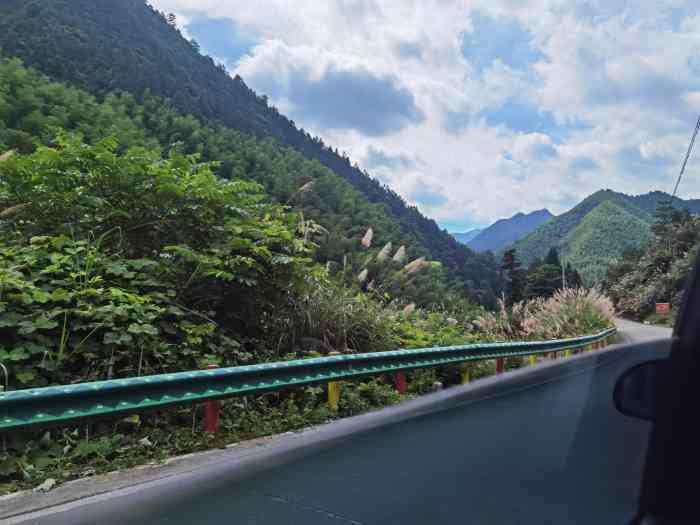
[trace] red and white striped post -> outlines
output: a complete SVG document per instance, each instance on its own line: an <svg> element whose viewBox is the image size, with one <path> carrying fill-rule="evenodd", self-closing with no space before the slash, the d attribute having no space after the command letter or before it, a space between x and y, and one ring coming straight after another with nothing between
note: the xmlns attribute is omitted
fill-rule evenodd
<svg viewBox="0 0 700 525"><path fill-rule="evenodd" d="M206 433L216 434L219 429L219 414L220 406L219 401L211 400L204 403L205 416L204 417L204 429ZM211 369L215 369L219 367L215 364L211 364L206 368Z"/></svg>

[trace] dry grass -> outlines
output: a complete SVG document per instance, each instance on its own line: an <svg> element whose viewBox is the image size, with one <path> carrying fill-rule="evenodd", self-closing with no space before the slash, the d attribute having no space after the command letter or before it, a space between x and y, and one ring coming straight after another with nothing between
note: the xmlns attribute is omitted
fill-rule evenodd
<svg viewBox="0 0 700 525"><path fill-rule="evenodd" d="M499 311L492 313L488 313L478 318L475 323L479 329L495 339L553 339L580 336L593 333L605 329L614 323L615 310L610 299L597 290L575 289L558 290L550 299L538 298L518 303L507 309L503 300L499 300Z"/></svg>
<svg viewBox="0 0 700 525"><path fill-rule="evenodd" d="M392 249L392 243L388 242L380 251L377 255L377 260L381 262L385 261L389 256Z"/></svg>
<svg viewBox="0 0 700 525"><path fill-rule="evenodd" d="M416 308L416 304L414 303L410 303L403 308L402 313L404 316L408 317L415 312Z"/></svg>
<svg viewBox="0 0 700 525"><path fill-rule="evenodd" d="M403 245L398 248L396 252L392 258L392 261L400 263L404 261L406 257L406 249Z"/></svg>
<svg viewBox="0 0 700 525"><path fill-rule="evenodd" d="M32 204L28 203L22 203L10 207L0 212L0 218L8 218L13 216L17 214Z"/></svg>
<svg viewBox="0 0 700 525"><path fill-rule="evenodd" d="M371 246L373 238L374 232L373 234L373 230L370 226L367 230L361 241L361 245L365 248L369 248Z"/></svg>
<svg viewBox="0 0 700 525"><path fill-rule="evenodd" d="M420 257L407 264L403 269L407 273L405 274L411 275L418 272L422 269L426 267L430 266L430 264L426 262L426 257Z"/></svg>
<svg viewBox="0 0 700 525"><path fill-rule="evenodd" d="M6 152L1 154L0 155L0 162L6 161L7 160L15 154L14 150L10 150Z"/></svg>

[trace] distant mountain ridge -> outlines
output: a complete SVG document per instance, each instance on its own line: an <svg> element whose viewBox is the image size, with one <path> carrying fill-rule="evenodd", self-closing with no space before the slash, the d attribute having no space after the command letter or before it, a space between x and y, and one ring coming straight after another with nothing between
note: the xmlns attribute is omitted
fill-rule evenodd
<svg viewBox="0 0 700 525"><path fill-rule="evenodd" d="M600 284L604 278L609 263L630 248L641 248L647 245L651 238L650 227L654 220L654 214L659 201L670 199L670 195L659 191L633 196L609 190L600 190L586 198L570 210L551 219L511 245L517 252L522 262L528 264L544 257L553 246L558 249L563 260L570 263L579 271L585 284L589 286ZM694 214L700 214L700 199L684 200L676 197L673 201L674 207L687 209Z"/></svg>
<svg viewBox="0 0 700 525"><path fill-rule="evenodd" d="M546 209L540 209L527 214L522 213L518 213L509 218L499 220L465 243L475 251L480 252L489 250L493 251L497 251L521 239L541 225L551 219L554 215Z"/></svg>
<svg viewBox="0 0 700 525"><path fill-rule="evenodd" d="M478 235L484 230L480 229L472 229L462 233L452 233L452 236L458 241L463 244L466 244Z"/></svg>
<svg viewBox="0 0 700 525"><path fill-rule="evenodd" d="M653 191L648 193L634 196L627 196L634 204L653 215L655 212L659 202L663 200L668 200L672 197L667 193L659 191ZM679 209L684 208L693 214L700 214L700 199L682 199L678 197L673 197L672 204L674 207Z"/></svg>

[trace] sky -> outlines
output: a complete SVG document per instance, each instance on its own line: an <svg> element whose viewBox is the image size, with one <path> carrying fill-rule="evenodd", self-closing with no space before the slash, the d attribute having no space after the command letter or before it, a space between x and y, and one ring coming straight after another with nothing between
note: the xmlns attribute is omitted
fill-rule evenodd
<svg viewBox="0 0 700 525"><path fill-rule="evenodd" d="M175 13L182 33L199 41L202 50L243 80L298 125L341 151L449 231L465 231L514 214L546 208L558 215L600 188L635 194L656 190L671 192L700 110L700 3L675 0L255 0L150 0L156 9ZM678 193L682 198L700 197L700 162L692 159Z"/></svg>

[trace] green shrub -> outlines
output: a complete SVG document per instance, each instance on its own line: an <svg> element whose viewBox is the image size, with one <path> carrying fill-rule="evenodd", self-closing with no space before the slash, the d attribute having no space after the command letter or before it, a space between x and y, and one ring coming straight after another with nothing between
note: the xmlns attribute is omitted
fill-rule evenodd
<svg viewBox="0 0 700 525"><path fill-rule="evenodd" d="M42 147L28 156L5 156L0 165L0 269L0 359L10 364L13 387L18 387L197 368L209 362L231 365L270 358L263 340L278 329L279 305L285 308L289 297L302 282L309 248L295 235L296 221L283 207L263 203L265 196L254 183L218 179L207 165L175 152L164 161L158 153L136 148L117 155L115 141L105 140L89 147L75 137L59 136L57 149ZM245 341L256 341L244 349Z"/></svg>

